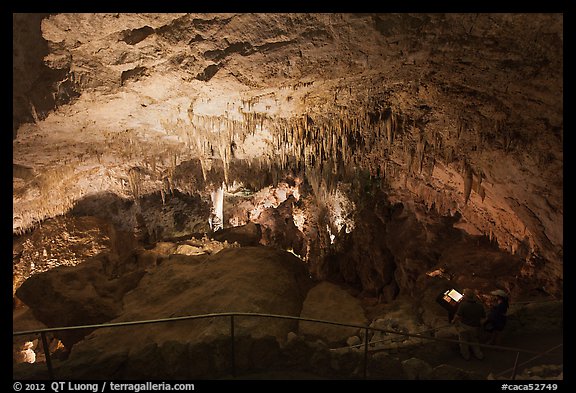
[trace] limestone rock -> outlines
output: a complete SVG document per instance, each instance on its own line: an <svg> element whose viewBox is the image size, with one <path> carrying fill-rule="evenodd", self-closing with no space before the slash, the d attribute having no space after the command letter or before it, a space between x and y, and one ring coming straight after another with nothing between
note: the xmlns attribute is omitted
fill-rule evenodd
<svg viewBox="0 0 576 393"><path fill-rule="evenodd" d="M355 230L348 234L341 233L337 241L342 251L338 259L339 269L344 280L352 286L359 282L365 296L378 297L384 290L386 299L392 300L396 294L394 290L394 273L396 266L393 255L387 246L385 224L375 215L372 207L358 212L356 218ZM383 228L383 230L373 231L375 227Z"/></svg>
<svg viewBox="0 0 576 393"><path fill-rule="evenodd" d="M343 377L348 377L352 376L355 370L358 370L362 363L363 359L363 353L359 351L352 351L348 349L344 348L340 349L331 350L330 353L331 356L330 367L335 371L336 375Z"/></svg>
<svg viewBox="0 0 576 393"><path fill-rule="evenodd" d="M298 335L292 331L288 333L287 337L286 342L289 343L293 341L298 340Z"/></svg>
<svg viewBox="0 0 576 393"><path fill-rule="evenodd" d="M508 312L508 318L506 328L507 333L521 332L523 333L553 331L557 331L563 329L563 301L547 301L539 302L537 301L533 303L521 304L512 304Z"/></svg>
<svg viewBox="0 0 576 393"><path fill-rule="evenodd" d="M402 380L406 378L402 365L399 359L383 352L376 352L369 360L367 372L371 378L382 379Z"/></svg>
<svg viewBox="0 0 576 393"><path fill-rule="evenodd" d="M301 261L289 253L262 247L228 248L210 257L181 255L166 260L144 276L137 287L122 297L123 308L116 310L118 316L112 322L141 320L232 311L266 313L285 315L299 315L309 284L309 278ZM119 328L124 334L110 328L96 330L85 340L75 343L69 358L62 363L59 376L76 375L88 377L143 378L148 372L150 376L176 375L197 378L204 369L203 378L227 370L230 357L225 353L229 348L230 318L209 318L205 319ZM239 341L240 346L246 344L247 368L264 367L263 362L272 361L279 345L298 325L290 320L249 317L235 317L235 332L238 337L250 337L249 341ZM209 364L194 371L188 360L177 366L175 362L188 356L185 348L197 355L197 362L204 361L205 353L200 354L200 349L216 352ZM76 298L84 303L84 308L93 306L102 312L101 304L85 296ZM151 366L153 357L175 366ZM75 272L81 281L83 272L94 274L90 269ZM304 343L306 353L311 354L315 350ZM44 274L58 277L59 271L55 270ZM55 302L60 309L65 305ZM215 347L206 350L206 345Z"/></svg>
<svg viewBox="0 0 576 393"><path fill-rule="evenodd" d="M59 217L48 221L34 232L14 239L13 248L13 269L14 291L29 277L37 273L47 271L58 266L74 266L82 262L87 258L97 255L103 252L110 252L113 247L114 229L104 220L91 216L83 217Z"/></svg>
<svg viewBox="0 0 576 393"><path fill-rule="evenodd" d="M201 255L205 253L203 249L204 248L183 244L185 245L179 245L176 250L174 254L191 255Z"/></svg>
<svg viewBox="0 0 576 393"><path fill-rule="evenodd" d="M137 286L143 275L144 271L137 271L118 278L112 279L104 274L102 260L93 259L75 266L65 266L56 268L46 272L34 275L24 282L15 294L33 311L37 319L50 327L60 327L80 325L97 324L107 322L122 314L123 310L123 304L122 300L125 294ZM57 334L68 348L90 332L85 330L76 330L68 332L62 332Z"/></svg>
<svg viewBox="0 0 576 393"><path fill-rule="evenodd" d="M152 250L153 251L161 255L169 255L175 253L175 252L177 248L177 244L176 243L168 242L157 242Z"/></svg>
<svg viewBox="0 0 576 393"><path fill-rule="evenodd" d="M295 200L294 195L289 195L286 200L282 201L276 208L270 207L263 210L255 221L259 225L261 236L260 244L270 245L282 248L288 250L292 250L299 255L305 255L305 247L304 234L296 227L293 217L293 207Z"/></svg>
<svg viewBox="0 0 576 393"><path fill-rule="evenodd" d="M358 300L336 285L328 282L321 282L309 291L303 306L300 317L326 320L330 321L360 325L365 325L367 321L363 309ZM345 343L347 338L358 333L358 328L335 326L312 322L301 321L299 324L299 334L320 338L328 343Z"/></svg>
<svg viewBox="0 0 576 393"><path fill-rule="evenodd" d="M432 376L433 368L426 362L420 359L416 358L411 358L401 362L404 372L409 380L428 380Z"/></svg>
<svg viewBox="0 0 576 393"><path fill-rule="evenodd" d="M433 368L432 373L429 379L438 380L484 380L485 378L481 375L477 373L464 370L460 368L444 364L442 364Z"/></svg>
<svg viewBox="0 0 576 393"><path fill-rule="evenodd" d="M517 380L563 380L563 365L549 364L544 364L542 365L534 366L524 370L516 376Z"/></svg>
<svg viewBox="0 0 576 393"><path fill-rule="evenodd" d="M563 21L561 13L468 14L246 13L235 14L57 13L13 15L13 234L21 235L65 214L98 216L150 246L153 242L209 231L210 193L224 183L227 214L248 200L245 196L273 189L270 202L241 208L228 223L261 223L262 243L291 250L308 261L313 278L345 282L367 296L389 301L402 294L420 295L415 283L421 271L461 255L444 251L467 237L460 251L470 251L485 242L514 258L491 258L508 272L482 278L476 270L486 253L467 252L474 257L460 263L453 279L459 285L486 287L495 282L522 295L520 288L561 298L563 283ZM290 184L291 200L283 183Z"/></svg>
<svg viewBox="0 0 576 393"><path fill-rule="evenodd" d="M435 301L441 278L451 287L469 287L486 292L496 287L506 289L515 300L563 297L563 133L563 14L557 13L380 13L198 13L81 13L13 14L13 282L15 290L27 278L59 264L74 265L102 252L109 254L103 271L112 278L144 267L151 273L168 261L170 266L203 271L208 258L168 257L138 254L132 250L161 241L173 241L175 248L195 234L207 233L212 191L224 184L224 216L229 224L259 223L263 232L259 242L292 251L306 261L311 278L346 283L371 311L407 295L422 301L413 310L427 327L440 327L448 318ZM116 229L107 232L99 225L69 226L88 215ZM185 282L157 296L185 293L189 289ZM211 256L223 249L218 241L202 249ZM257 203L249 197L262 191L269 195ZM181 310L173 303L163 308L177 315ZM523 328L511 313L510 329ZM265 309L269 304L262 299L252 307ZM215 274L204 279L212 284L220 278ZM182 298L173 301L188 310ZM82 229L95 230L86 237ZM443 277L426 274L441 271Z"/></svg>
<svg viewBox="0 0 576 393"><path fill-rule="evenodd" d="M229 243L237 242L241 246L257 246L259 243L262 236L262 233L260 225L252 222L249 222L248 224L236 227L225 228L217 232L212 235L214 239L223 242L225 239Z"/></svg>
<svg viewBox="0 0 576 393"><path fill-rule="evenodd" d="M346 340L346 344L349 346L355 346L361 344L361 340L360 337L356 336L351 336Z"/></svg>

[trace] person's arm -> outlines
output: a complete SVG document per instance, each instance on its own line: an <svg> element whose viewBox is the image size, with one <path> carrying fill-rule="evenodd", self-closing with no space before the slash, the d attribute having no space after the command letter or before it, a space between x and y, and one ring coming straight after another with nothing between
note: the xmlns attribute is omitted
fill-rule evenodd
<svg viewBox="0 0 576 393"><path fill-rule="evenodd" d="M482 305L482 312L480 320L480 326L483 326L487 320L487 314L485 309Z"/></svg>
<svg viewBox="0 0 576 393"><path fill-rule="evenodd" d="M451 321L452 325L453 324L460 320L461 318L459 314L460 309L458 307L458 309L455 313Z"/></svg>

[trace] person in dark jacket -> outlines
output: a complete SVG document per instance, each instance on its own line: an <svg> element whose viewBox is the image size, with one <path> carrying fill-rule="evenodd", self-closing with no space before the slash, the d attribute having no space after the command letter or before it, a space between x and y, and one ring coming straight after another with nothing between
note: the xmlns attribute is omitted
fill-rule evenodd
<svg viewBox="0 0 576 393"><path fill-rule="evenodd" d="M490 332L490 337L487 343L490 344L497 344L500 333L502 332L506 324L507 318L507 312L509 305L508 297L507 293L500 289L491 292L495 299L488 312L487 318L483 325L485 331Z"/></svg>
<svg viewBox="0 0 576 393"><path fill-rule="evenodd" d="M483 305L477 297L472 289L466 288L463 292L463 297L459 304L452 323L455 323L458 331L460 351L463 358L466 360L470 360L470 351L478 359L483 359L484 356L479 346L479 333L486 315Z"/></svg>

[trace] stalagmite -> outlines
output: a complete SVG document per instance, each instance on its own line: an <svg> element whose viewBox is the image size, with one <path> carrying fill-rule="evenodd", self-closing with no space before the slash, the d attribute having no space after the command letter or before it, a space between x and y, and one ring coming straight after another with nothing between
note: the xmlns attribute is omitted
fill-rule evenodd
<svg viewBox="0 0 576 393"><path fill-rule="evenodd" d="M215 232L223 228L223 206L224 188L225 186L223 182L222 186L211 192L211 199L212 203L211 212L209 219L209 223L211 230Z"/></svg>

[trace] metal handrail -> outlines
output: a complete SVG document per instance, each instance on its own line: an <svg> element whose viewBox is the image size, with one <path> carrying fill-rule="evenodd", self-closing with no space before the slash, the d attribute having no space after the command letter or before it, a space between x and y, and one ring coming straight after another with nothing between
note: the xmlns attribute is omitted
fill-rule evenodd
<svg viewBox="0 0 576 393"><path fill-rule="evenodd" d="M559 344L545 351L541 352L535 356L519 364L517 363L518 359L518 355L514 366L515 367L507 369L495 375L495 377L501 376L511 371L512 371L512 375L511 379L515 379L517 372L518 367L521 367L541 357L550 353L558 348L563 346L563 344Z"/></svg>
<svg viewBox="0 0 576 393"><path fill-rule="evenodd" d="M28 330L13 332L13 336L17 336L40 333L43 338L43 348L50 377L53 379L53 375L50 358L50 353L46 341L45 334L49 332L88 329L110 328L117 327L169 322L220 317L230 317L230 323L231 345L232 352L231 357L231 364L232 374L235 375L234 348L234 317L259 317L285 319L303 321L320 323L346 327L351 327L365 330L364 368L363 373L364 378L366 378L368 358L368 333L370 330L416 338L453 343L463 343L496 349L542 355L541 352L519 348L467 342L451 339L426 336L373 327L362 325L337 322L319 319L274 314L260 313L236 312L226 312L224 313L216 313L164 318L149 320L132 321L98 324L71 326Z"/></svg>
<svg viewBox="0 0 576 393"><path fill-rule="evenodd" d="M421 334L433 332L444 328L454 326L450 324L451 325L440 326L442 327L437 327L419 332L415 334ZM366 344L358 344L354 345L350 345L342 347L336 348L332 348L331 351L345 349L358 348L362 347ZM370 346L374 347L374 344L379 344L388 342L394 340L393 338L387 338L382 340L374 341L370 341ZM373 352L379 350L386 350L384 349L373 349L369 351ZM398 334L403 334L400 332L395 332Z"/></svg>
<svg viewBox="0 0 576 393"><path fill-rule="evenodd" d="M563 299L549 299L547 300L534 300L516 301L510 302L509 305L524 304L535 304L544 303L559 302L563 302Z"/></svg>

